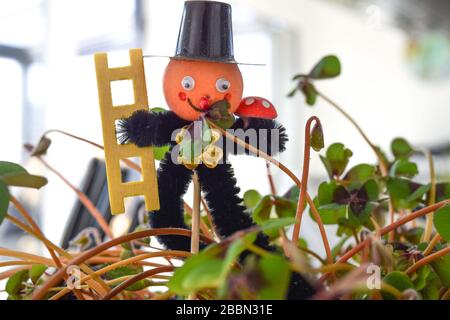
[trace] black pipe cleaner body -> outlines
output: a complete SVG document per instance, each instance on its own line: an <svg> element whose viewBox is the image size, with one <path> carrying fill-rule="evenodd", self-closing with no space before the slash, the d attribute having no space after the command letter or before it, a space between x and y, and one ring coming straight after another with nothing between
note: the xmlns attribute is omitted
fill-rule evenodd
<svg viewBox="0 0 450 320"><path fill-rule="evenodd" d="M226 162L227 154L252 154L248 151L234 143L219 141L219 145L224 147L224 161L213 169L200 164L195 170L198 175L200 184L211 213L215 227L221 238L225 238L240 230L247 229L255 224L249 214L245 212L245 208L242 204L243 200L238 195L240 190L237 185L232 166ZM151 227L156 228L164 228L171 227L187 229L183 215L183 197L191 181L193 172L184 166L174 162L170 152L167 152L158 169L158 185L160 204L160 210L152 212L149 216ZM170 145L174 146L174 131L192 123L179 118L173 111L155 113L148 111L137 111L131 117L121 120L117 129L121 143L131 142L140 147ZM269 155L284 151L287 140L287 135L283 126L272 120L249 118L245 121L239 118L232 127L235 132L251 130L266 133L257 135L257 140L243 138L246 142L262 149ZM299 273L293 273L288 294L288 299L305 299L311 296L316 291ZM190 237L172 235L168 236L164 235L157 238L167 249L190 251ZM265 234L259 233L254 244L271 252L277 249L270 245L268 238ZM275 130L277 141L272 141ZM244 253L241 257L241 261L248 254ZM201 244L202 249L206 244Z"/></svg>

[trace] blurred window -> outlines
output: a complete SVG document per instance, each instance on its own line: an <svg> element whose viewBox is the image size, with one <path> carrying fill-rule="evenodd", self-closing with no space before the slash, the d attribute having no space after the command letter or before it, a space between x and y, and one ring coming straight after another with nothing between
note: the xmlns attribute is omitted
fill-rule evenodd
<svg viewBox="0 0 450 320"><path fill-rule="evenodd" d="M1 90L0 99L0 104L2 112L2 134L3 138L2 145L0 149L0 159L15 162L20 162L21 146L19 141L22 141L22 128L20 124L22 123L23 77L23 69L20 62L12 58L0 58L0 86Z"/></svg>

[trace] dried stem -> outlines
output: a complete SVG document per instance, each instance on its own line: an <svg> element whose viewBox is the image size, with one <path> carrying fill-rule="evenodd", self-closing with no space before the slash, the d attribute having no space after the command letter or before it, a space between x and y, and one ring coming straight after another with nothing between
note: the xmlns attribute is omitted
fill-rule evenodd
<svg viewBox="0 0 450 320"><path fill-rule="evenodd" d="M43 257L36 255L8 249L2 248L0 248L0 256L11 257L21 259L25 261L32 262L37 264L41 264L49 266L56 267L56 266L53 260Z"/></svg>
<svg viewBox="0 0 450 320"><path fill-rule="evenodd" d="M450 288L448 289L447 289L443 295L442 294L441 300L450 300Z"/></svg>
<svg viewBox="0 0 450 320"><path fill-rule="evenodd" d="M6 218L11 222L26 232L35 237L43 243L48 247L57 252L61 256L63 256L68 259L73 259L73 256L64 250L53 243L43 236L37 233L32 229L18 219L11 215L7 215ZM97 276L95 280L90 280L89 282L90 286L100 293L103 293L109 291L109 288L104 281ZM94 273L86 264L81 264L80 267L86 273L91 275ZM46 264L44 265L56 266L52 264ZM66 276L64 273L64 280Z"/></svg>
<svg viewBox="0 0 450 320"><path fill-rule="evenodd" d="M415 263L406 270L405 273L409 275L413 274L416 271L421 267L449 253L450 253L450 247L446 247L446 248L440 250L423 258Z"/></svg>
<svg viewBox="0 0 450 320"><path fill-rule="evenodd" d="M161 228L157 229L153 229L136 232L121 236L101 244L89 250L78 256L68 263L68 265L78 265L106 250L112 247L134 240L152 236L167 235L178 235L190 237L192 233L188 230L175 228ZM41 300L48 290L59 282L66 271L66 267L63 267L56 272L39 288L33 293L32 299ZM213 240L202 235L199 236L201 240L206 243L213 243Z"/></svg>
<svg viewBox="0 0 450 320"><path fill-rule="evenodd" d="M169 254L173 257L189 257L190 253L183 251L168 251L163 253L159 252L154 252L141 254L127 259L118 261L94 272L96 276L100 276L105 273L130 264L139 262L145 259L166 256ZM80 279L80 284L85 282L92 278L91 274ZM71 290L65 287L59 295L63 296ZM162 265L157 265L156 267L166 267L168 266ZM56 299L60 297L55 297Z"/></svg>
<svg viewBox="0 0 450 320"><path fill-rule="evenodd" d="M31 216L21 203L12 195L10 195L10 199L13 204L29 224L34 231L36 233L42 237L44 237L44 235L37 224L34 221ZM59 258L55 253L53 249L49 247L46 243L44 243L57 268L61 268L62 264Z"/></svg>
<svg viewBox="0 0 450 320"><path fill-rule="evenodd" d="M101 300L108 300L112 298L133 284L148 277L152 276L156 274L173 271L174 267L170 266L166 266L168 267L163 267L151 269L132 277L122 283L109 292L108 294L104 296Z"/></svg>
<svg viewBox="0 0 450 320"><path fill-rule="evenodd" d="M426 248L423 253L425 257L431 253L433 249L436 245L441 239L441 236L438 234L436 234L429 243L427 247Z"/></svg>
<svg viewBox="0 0 450 320"><path fill-rule="evenodd" d="M40 264L32 261L14 260L10 260L12 261L0 262L0 268L12 266L20 266L18 265L27 266L37 265Z"/></svg>
<svg viewBox="0 0 450 320"><path fill-rule="evenodd" d="M450 204L450 199L448 199L426 207L416 211L400 219L389 225L384 227L379 231L381 236L417 218L431 213L445 206ZM364 247L371 239L367 238L361 242L342 256L336 263L341 263L345 262L351 258L356 254L361 251Z"/></svg>
<svg viewBox="0 0 450 320"><path fill-rule="evenodd" d="M303 213L306 206L306 201L307 189L309 174L310 159L311 139L311 126L313 122L320 125L320 120L314 116L309 118L306 124L305 129L305 136L304 155L302 175L302 187L300 190L296 213L296 220L294 226L292 237L292 241L297 244L300 232Z"/></svg>
<svg viewBox="0 0 450 320"><path fill-rule="evenodd" d="M20 271L30 269L32 265L26 265L28 266L24 266L10 269L6 271L0 273L0 280L4 280L4 279L8 278L14 274ZM38 264L40 263L35 263Z"/></svg>
<svg viewBox="0 0 450 320"><path fill-rule="evenodd" d="M35 157L42 162L46 168L47 168L55 174L70 188L75 192L77 196L83 204L88 210L108 237L112 239L114 237L106 221L100 212L95 206L89 198L80 190L71 183L58 171L54 168L46 161L40 156ZM33 146L27 145L24 147L29 151L33 150Z"/></svg>
<svg viewBox="0 0 450 320"><path fill-rule="evenodd" d="M43 238L45 238L44 234L28 212L22 204L12 195L10 195L10 199L13 204L29 224L36 234ZM56 254L54 250L44 241L44 245L47 249L55 264L57 268L61 268L62 264L59 258ZM79 300L84 300L84 298L80 291L75 289L73 292ZM63 279L67 280L68 276L66 274Z"/></svg>

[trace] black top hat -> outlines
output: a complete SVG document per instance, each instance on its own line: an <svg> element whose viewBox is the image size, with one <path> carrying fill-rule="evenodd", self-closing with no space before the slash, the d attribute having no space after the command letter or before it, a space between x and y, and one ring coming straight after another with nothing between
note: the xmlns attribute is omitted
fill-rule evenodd
<svg viewBox="0 0 450 320"><path fill-rule="evenodd" d="M232 10L230 5L225 3L213 1L185 1L184 10L180 28L176 50L175 59L207 61L229 63L237 63L234 58L233 43L232 16Z"/></svg>

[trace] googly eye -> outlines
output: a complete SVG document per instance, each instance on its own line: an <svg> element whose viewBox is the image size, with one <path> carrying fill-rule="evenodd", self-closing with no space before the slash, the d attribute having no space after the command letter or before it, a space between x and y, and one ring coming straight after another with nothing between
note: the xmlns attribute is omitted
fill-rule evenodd
<svg viewBox="0 0 450 320"><path fill-rule="evenodd" d="M229 81L224 78L221 78L216 81L216 88L219 92L223 93L227 91L228 91L231 86L231 85L230 81Z"/></svg>
<svg viewBox="0 0 450 320"><path fill-rule="evenodd" d="M189 91L193 90L195 87L195 80L190 76L186 76L182 79L181 84L184 90Z"/></svg>

